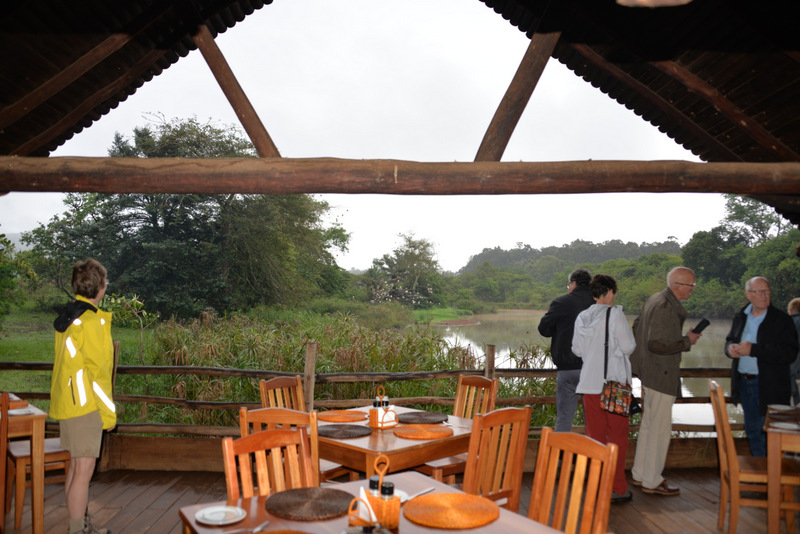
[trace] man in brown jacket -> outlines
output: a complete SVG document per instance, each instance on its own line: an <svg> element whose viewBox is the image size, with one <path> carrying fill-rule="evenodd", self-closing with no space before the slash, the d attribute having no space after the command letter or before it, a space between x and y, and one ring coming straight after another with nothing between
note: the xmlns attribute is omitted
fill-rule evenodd
<svg viewBox="0 0 800 534"><path fill-rule="evenodd" d="M667 275L667 288L649 298L635 322L633 328L636 340L636 348L631 357L633 374L638 375L642 383L644 399L643 411L632 472L633 484L641 487L644 493L667 496L680 494L679 488L670 486L662 475L671 437L672 407L681 390L680 367L682 352L689 351L701 336L691 330L683 334L683 324L688 315L681 303L689 298L696 287L694 273L686 267L676 267Z"/></svg>

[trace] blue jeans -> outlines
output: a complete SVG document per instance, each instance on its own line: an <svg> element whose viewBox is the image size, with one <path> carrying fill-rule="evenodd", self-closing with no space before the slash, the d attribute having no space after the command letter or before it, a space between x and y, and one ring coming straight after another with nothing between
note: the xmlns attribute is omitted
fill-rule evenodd
<svg viewBox="0 0 800 534"><path fill-rule="evenodd" d="M574 370L561 370L557 371L557 383L556 402L557 416L555 428L555 432L570 432L580 396L576 391L576 387L580 380L581 369Z"/></svg>
<svg viewBox="0 0 800 534"><path fill-rule="evenodd" d="M740 398L744 414L744 422L745 432L749 442L750 451L752 456L761 457L766 457L766 435L763 429L765 418L760 412L759 391L759 378L746 379L742 376L740 379Z"/></svg>

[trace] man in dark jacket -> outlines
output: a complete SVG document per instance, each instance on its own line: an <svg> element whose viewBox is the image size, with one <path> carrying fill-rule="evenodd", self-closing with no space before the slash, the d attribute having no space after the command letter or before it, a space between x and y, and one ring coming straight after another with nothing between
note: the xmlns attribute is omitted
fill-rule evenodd
<svg viewBox="0 0 800 534"><path fill-rule="evenodd" d="M571 349L575 321L578 315L595 302L588 287L592 277L586 269L576 269L569 275L568 293L553 300L547 312L542 318L538 326L539 333L545 337L552 337L551 348L551 356L557 368L557 385L556 400L557 418L555 432L567 432L571 431L579 396L575 391L580 378L582 360L573 353Z"/></svg>
<svg viewBox="0 0 800 534"><path fill-rule="evenodd" d="M753 277L745 283L745 294L750 303L734 316L732 327L726 339L725 354L732 359L731 386L731 398L734 403L741 402L744 414L744 425L752 456L766 456L766 435L763 429L768 404L789 404L791 396L790 365L798 354L798 340L794 322L787 314L771 305L770 285L764 277Z"/></svg>

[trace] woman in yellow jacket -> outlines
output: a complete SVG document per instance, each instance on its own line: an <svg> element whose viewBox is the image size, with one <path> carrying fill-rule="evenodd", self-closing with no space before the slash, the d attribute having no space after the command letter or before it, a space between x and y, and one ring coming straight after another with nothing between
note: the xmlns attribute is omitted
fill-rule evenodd
<svg viewBox="0 0 800 534"><path fill-rule="evenodd" d="M72 287L77 297L64 307L55 321L55 357L51 388L50 416L60 421L61 446L69 451L72 457L65 483L65 491L70 522L69 533L108 533L107 529L94 529L88 518L89 485L100 450L103 430L111 430L116 425L116 413L112 395L113 349L111 334L111 313L100 310L96 307L105 294L107 283L106 269L93 258L74 264L72 276Z"/></svg>

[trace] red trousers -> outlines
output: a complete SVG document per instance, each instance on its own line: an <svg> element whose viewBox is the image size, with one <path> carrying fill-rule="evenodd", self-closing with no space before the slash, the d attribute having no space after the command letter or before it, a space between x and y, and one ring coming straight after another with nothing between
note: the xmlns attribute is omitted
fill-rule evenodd
<svg viewBox="0 0 800 534"><path fill-rule="evenodd" d="M583 400L586 435L604 444L613 443L618 446L618 453L616 470L614 478L613 491L619 495L625 494L629 488L625 475L626 458L629 442L629 417L617 415L601 409L600 404L600 394L583 394Z"/></svg>

